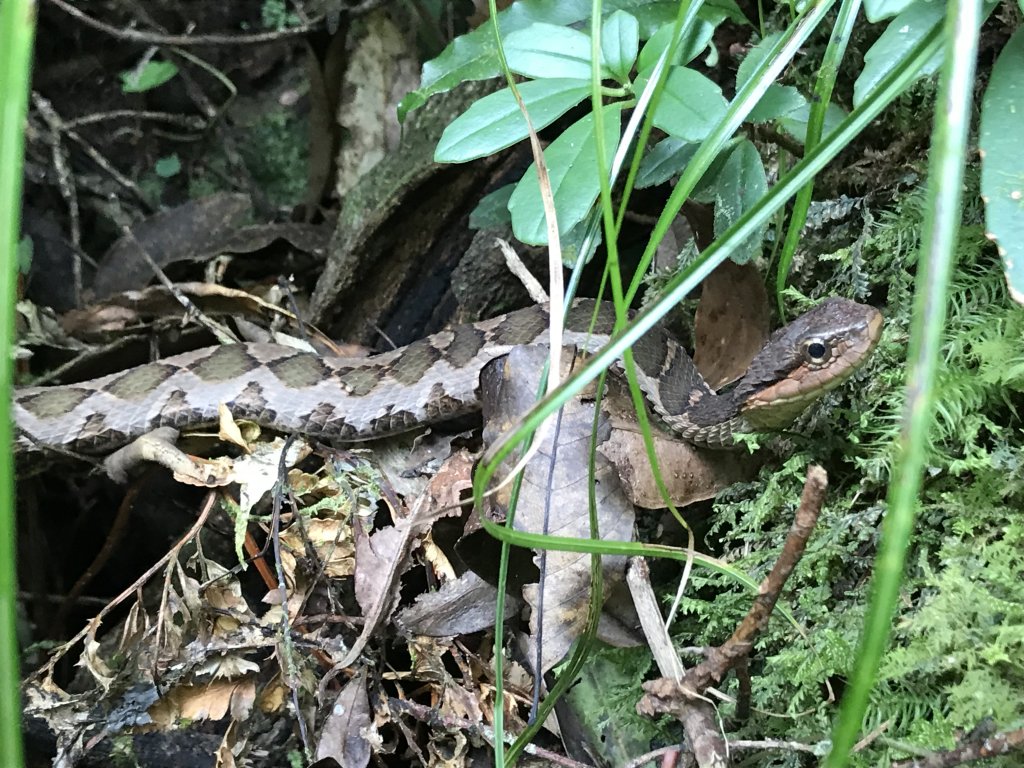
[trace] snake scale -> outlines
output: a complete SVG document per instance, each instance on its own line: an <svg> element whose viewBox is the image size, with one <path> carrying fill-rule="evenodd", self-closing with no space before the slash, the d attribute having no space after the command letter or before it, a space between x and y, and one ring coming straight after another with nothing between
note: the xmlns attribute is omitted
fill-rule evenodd
<svg viewBox="0 0 1024 768"><path fill-rule="evenodd" d="M357 441L406 431L420 425L440 422L479 410L479 374L484 365L517 345L546 342L548 317L545 307L537 306L481 322L454 327L395 350L364 358L330 358L271 344L238 344L196 350L81 383L17 389L14 397L15 447L18 454L52 450L94 455L110 452L161 426L189 428L217 423L219 404L225 404L236 418L250 420L268 428L342 442ZM729 446L734 432L783 428L823 393L837 386L864 362L879 338L882 321L877 309L832 297L773 334L736 385L719 395L711 391L682 347L665 331L656 327L633 347L639 382L651 408L670 430L689 442L715 447ZM565 342L592 352L606 342L615 316L610 305L599 305L593 334L587 332L596 303L579 299L567 314Z"/></svg>

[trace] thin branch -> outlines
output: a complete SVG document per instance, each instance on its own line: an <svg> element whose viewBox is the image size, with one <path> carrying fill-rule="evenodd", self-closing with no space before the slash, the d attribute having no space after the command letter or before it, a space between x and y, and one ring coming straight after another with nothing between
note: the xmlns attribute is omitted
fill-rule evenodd
<svg viewBox="0 0 1024 768"><path fill-rule="evenodd" d="M197 35L173 35L118 28L107 24L87 15L65 0L48 0L53 4L85 25L119 39L146 45L165 45L184 46L207 45L244 45L270 43L303 35L316 30L324 18L323 14L316 16L306 24L268 32L232 35L217 34Z"/></svg>

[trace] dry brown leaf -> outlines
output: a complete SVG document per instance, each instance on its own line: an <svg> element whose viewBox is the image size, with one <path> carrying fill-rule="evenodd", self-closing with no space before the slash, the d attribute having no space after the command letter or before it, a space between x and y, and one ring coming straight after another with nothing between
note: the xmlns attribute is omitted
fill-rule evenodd
<svg viewBox="0 0 1024 768"><path fill-rule="evenodd" d="M346 768L361 768L368 765L377 741L376 732L373 726L367 691L367 674L362 670L347 683L334 700L322 728L315 755L318 760L331 757Z"/></svg>
<svg viewBox="0 0 1024 768"><path fill-rule="evenodd" d="M703 281L701 297L696 314L694 362L711 388L716 390L728 383L737 380L747 369L751 361L767 340L769 333L769 313L768 298L760 272L752 264L738 265L731 261L724 261Z"/></svg>
<svg viewBox="0 0 1024 768"><path fill-rule="evenodd" d="M594 404L572 400L563 407L562 415L539 444L539 450L526 467L514 523L516 530L578 538L590 537L588 509L589 484L588 467L594 416ZM541 585L527 585L522 593L533 609L530 619L530 662L535 664L537 637L543 637L539 672L546 672L563 658L586 626L592 582L590 554L541 550L533 558L545 576ZM535 403L541 373L548 356L544 347L517 347L505 358L486 367L480 379L485 423L485 443L511 428ZM612 465L599 454L596 459L597 516L601 540L630 541L633 536L634 509L624 494ZM624 557L601 557L605 594L612 582L622 579L625 562ZM598 424L598 446L607 439L610 429L605 418ZM571 373L572 350L563 355L563 379ZM519 457L513 457L502 465L506 473Z"/></svg>

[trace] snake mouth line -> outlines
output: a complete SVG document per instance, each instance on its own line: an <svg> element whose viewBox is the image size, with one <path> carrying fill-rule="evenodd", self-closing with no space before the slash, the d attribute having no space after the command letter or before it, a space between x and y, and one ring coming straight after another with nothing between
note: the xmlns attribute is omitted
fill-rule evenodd
<svg viewBox="0 0 1024 768"><path fill-rule="evenodd" d="M853 373L864 365L880 340L883 327L883 316L876 308L858 305L860 316L837 332L824 340L832 351L828 361L811 363L803 360L781 379L750 396L741 408L742 416L756 429L777 429L785 426L799 416L802 411L825 393L834 389L849 379Z"/></svg>

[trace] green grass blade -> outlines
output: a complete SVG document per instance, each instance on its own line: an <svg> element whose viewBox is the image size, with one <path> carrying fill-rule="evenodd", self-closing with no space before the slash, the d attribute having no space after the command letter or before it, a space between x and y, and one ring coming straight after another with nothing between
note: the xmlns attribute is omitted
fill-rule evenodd
<svg viewBox="0 0 1024 768"><path fill-rule="evenodd" d="M628 327L615 334L606 346L594 354L576 374L543 399L524 419L519 429L492 446L474 477L474 497L477 504L481 503L483 493L497 469L498 463L539 426L543 419L598 376L600 372L614 362L673 306L683 298L740 244L744 241L833 158L900 93L913 82L917 72L941 47L941 30L936 28L915 47L905 66L893 72L820 144L812 151L756 205L743 214L702 256L669 282L662 297L637 316Z"/></svg>
<svg viewBox="0 0 1024 768"><path fill-rule="evenodd" d="M835 0L824 0L811 8L798 22L791 26L752 74L730 103L723 119L704 141L678 181L655 226L647 246L638 264L634 277L626 294L626 300L631 303L640 287L658 246L685 202L704 173L750 112L825 16Z"/></svg>
<svg viewBox="0 0 1024 768"><path fill-rule="evenodd" d="M0 407L5 411L0 421L0 515L0 764L13 767L23 765L20 730L21 712L19 690L19 657L16 633L16 541L12 442L13 438L10 409L13 372L13 327L17 279L17 250L21 202L24 133L29 87L35 8L29 0L5 0L0 6L0 254L4 262L0 277L2 282L3 310L0 314L0 342L3 346L0 362Z"/></svg>
<svg viewBox="0 0 1024 768"><path fill-rule="evenodd" d="M839 68L861 7L861 0L843 0L832 34L828 43L814 88L814 98L811 105L804 144L805 151L814 147L821 139L827 109L829 105ZM813 197L814 183L812 179L796 196L778 266L776 281L776 298L781 318L785 316L782 297L788 275Z"/></svg>
<svg viewBox="0 0 1024 768"><path fill-rule="evenodd" d="M895 464L888 491L888 507L874 573L871 599L855 664L833 735L833 748L825 764L829 768L845 767L860 730L881 659L887 646L914 523L929 434L933 421L935 380L946 313L947 292L955 255L961 215L962 183L970 122L981 0L949 0L945 28L945 56L935 117L926 209L911 331L905 405Z"/></svg>

